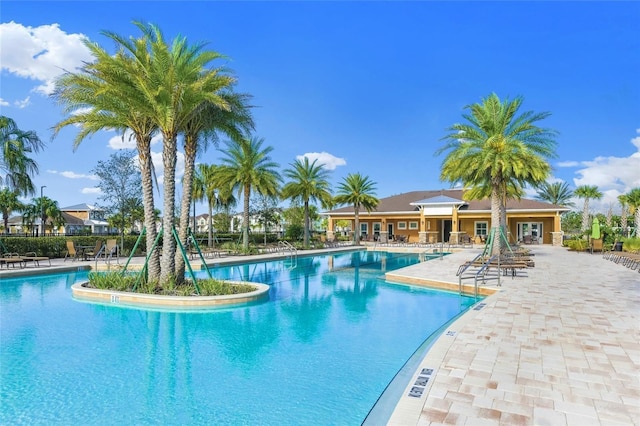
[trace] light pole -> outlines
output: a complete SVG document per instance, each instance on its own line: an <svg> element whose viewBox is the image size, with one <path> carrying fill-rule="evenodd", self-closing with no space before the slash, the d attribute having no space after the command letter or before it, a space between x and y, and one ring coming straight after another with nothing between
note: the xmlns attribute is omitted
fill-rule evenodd
<svg viewBox="0 0 640 426"><path fill-rule="evenodd" d="M44 213L44 208L43 193L43 189L47 187L44 185L40 187L41 191L41 195L40 199L41 205L41 217L42 235L44 238L45 232Z"/></svg>

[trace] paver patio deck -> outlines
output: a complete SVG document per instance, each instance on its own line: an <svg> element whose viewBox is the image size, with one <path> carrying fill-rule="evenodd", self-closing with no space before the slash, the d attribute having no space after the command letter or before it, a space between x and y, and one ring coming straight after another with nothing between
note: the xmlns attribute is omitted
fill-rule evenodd
<svg viewBox="0 0 640 426"><path fill-rule="evenodd" d="M619 425L640 424L640 274L596 255L570 252L563 248L531 245L536 266L527 271L528 277L503 277L499 291L483 300L478 310L470 310L448 328L436 341L424 358L398 403L388 423L394 425L462 424L469 425ZM456 268L464 261L471 259L479 250L471 249L388 273L388 278L410 282L448 282L457 288ZM56 258L50 266L18 270L0 269L0 277L35 272L54 272L69 268L88 267L95 262L65 262ZM420 398L407 396L423 368L434 370ZM210 262L247 261L247 257L228 257Z"/></svg>
<svg viewBox="0 0 640 426"><path fill-rule="evenodd" d="M431 347L404 393L389 421L390 425L479 424L572 425L619 425L640 424L640 274L596 255L570 252L563 248L544 246L531 246L535 256L535 267L528 270L528 277L503 277L501 290L481 302L485 304L480 310L471 310L448 328ZM454 266L472 258L472 253L466 252L405 268L390 274L430 280L457 282ZM407 395L423 368L434 370L422 396L418 398Z"/></svg>

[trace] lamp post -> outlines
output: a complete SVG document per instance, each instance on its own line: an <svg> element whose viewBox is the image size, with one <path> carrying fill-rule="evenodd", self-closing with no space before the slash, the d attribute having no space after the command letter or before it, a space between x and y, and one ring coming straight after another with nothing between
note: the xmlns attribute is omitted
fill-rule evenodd
<svg viewBox="0 0 640 426"><path fill-rule="evenodd" d="M44 238L45 232L44 213L43 191L43 189L47 187L44 185L40 188L41 190L41 195L40 199L41 205L41 223L42 235Z"/></svg>

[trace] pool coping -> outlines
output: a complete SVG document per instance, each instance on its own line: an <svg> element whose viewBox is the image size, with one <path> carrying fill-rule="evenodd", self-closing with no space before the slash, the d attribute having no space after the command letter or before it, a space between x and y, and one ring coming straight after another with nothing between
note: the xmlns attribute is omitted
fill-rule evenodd
<svg viewBox="0 0 640 426"><path fill-rule="evenodd" d="M230 295L210 296L173 296L137 293L97 289L84 287L85 283L75 283L71 287L73 297L80 300L113 305L122 305L143 308L150 307L168 309L187 309L191 310L206 309L223 306L227 307L246 304L258 301L268 296L270 286L261 283L232 281L225 281L234 284L248 284L257 288L251 292Z"/></svg>

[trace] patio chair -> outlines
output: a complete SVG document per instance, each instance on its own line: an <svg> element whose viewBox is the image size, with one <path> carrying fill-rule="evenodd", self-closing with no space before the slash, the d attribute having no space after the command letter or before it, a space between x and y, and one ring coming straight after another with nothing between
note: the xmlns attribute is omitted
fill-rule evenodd
<svg viewBox="0 0 640 426"><path fill-rule="evenodd" d="M66 262L67 258L71 258L73 262L79 258L79 254L75 247L75 243L71 240L67 240L66 242L67 252L65 256L64 261Z"/></svg>
<svg viewBox="0 0 640 426"><path fill-rule="evenodd" d="M51 266L50 258L45 256L37 256L36 252L28 252L22 257L25 261L25 267L26 265L26 261L30 261L34 263L35 266L40 266L39 262L42 261L47 261L49 262L49 266Z"/></svg>
<svg viewBox="0 0 640 426"><path fill-rule="evenodd" d="M107 238L104 252L105 254L105 261L108 257L110 259L114 257L114 254L117 260L118 258L118 252L117 239L108 239Z"/></svg>
<svg viewBox="0 0 640 426"><path fill-rule="evenodd" d="M103 244L102 240L97 240L96 243L95 248L92 250L86 251L83 253L84 257L85 261L86 260L91 257L95 259L96 258L103 254Z"/></svg>
<svg viewBox="0 0 640 426"><path fill-rule="evenodd" d="M523 238L523 243L526 244L532 244L533 240L531 235L525 235Z"/></svg>
<svg viewBox="0 0 640 426"><path fill-rule="evenodd" d="M591 239L590 246L590 250L591 254L598 251L601 252L603 251L603 239Z"/></svg>
<svg viewBox="0 0 640 426"><path fill-rule="evenodd" d="M6 265L8 270L9 265L15 268L16 263L20 268L24 268L26 265L26 261L17 253L5 253L3 257L0 260L0 268L2 265Z"/></svg>

